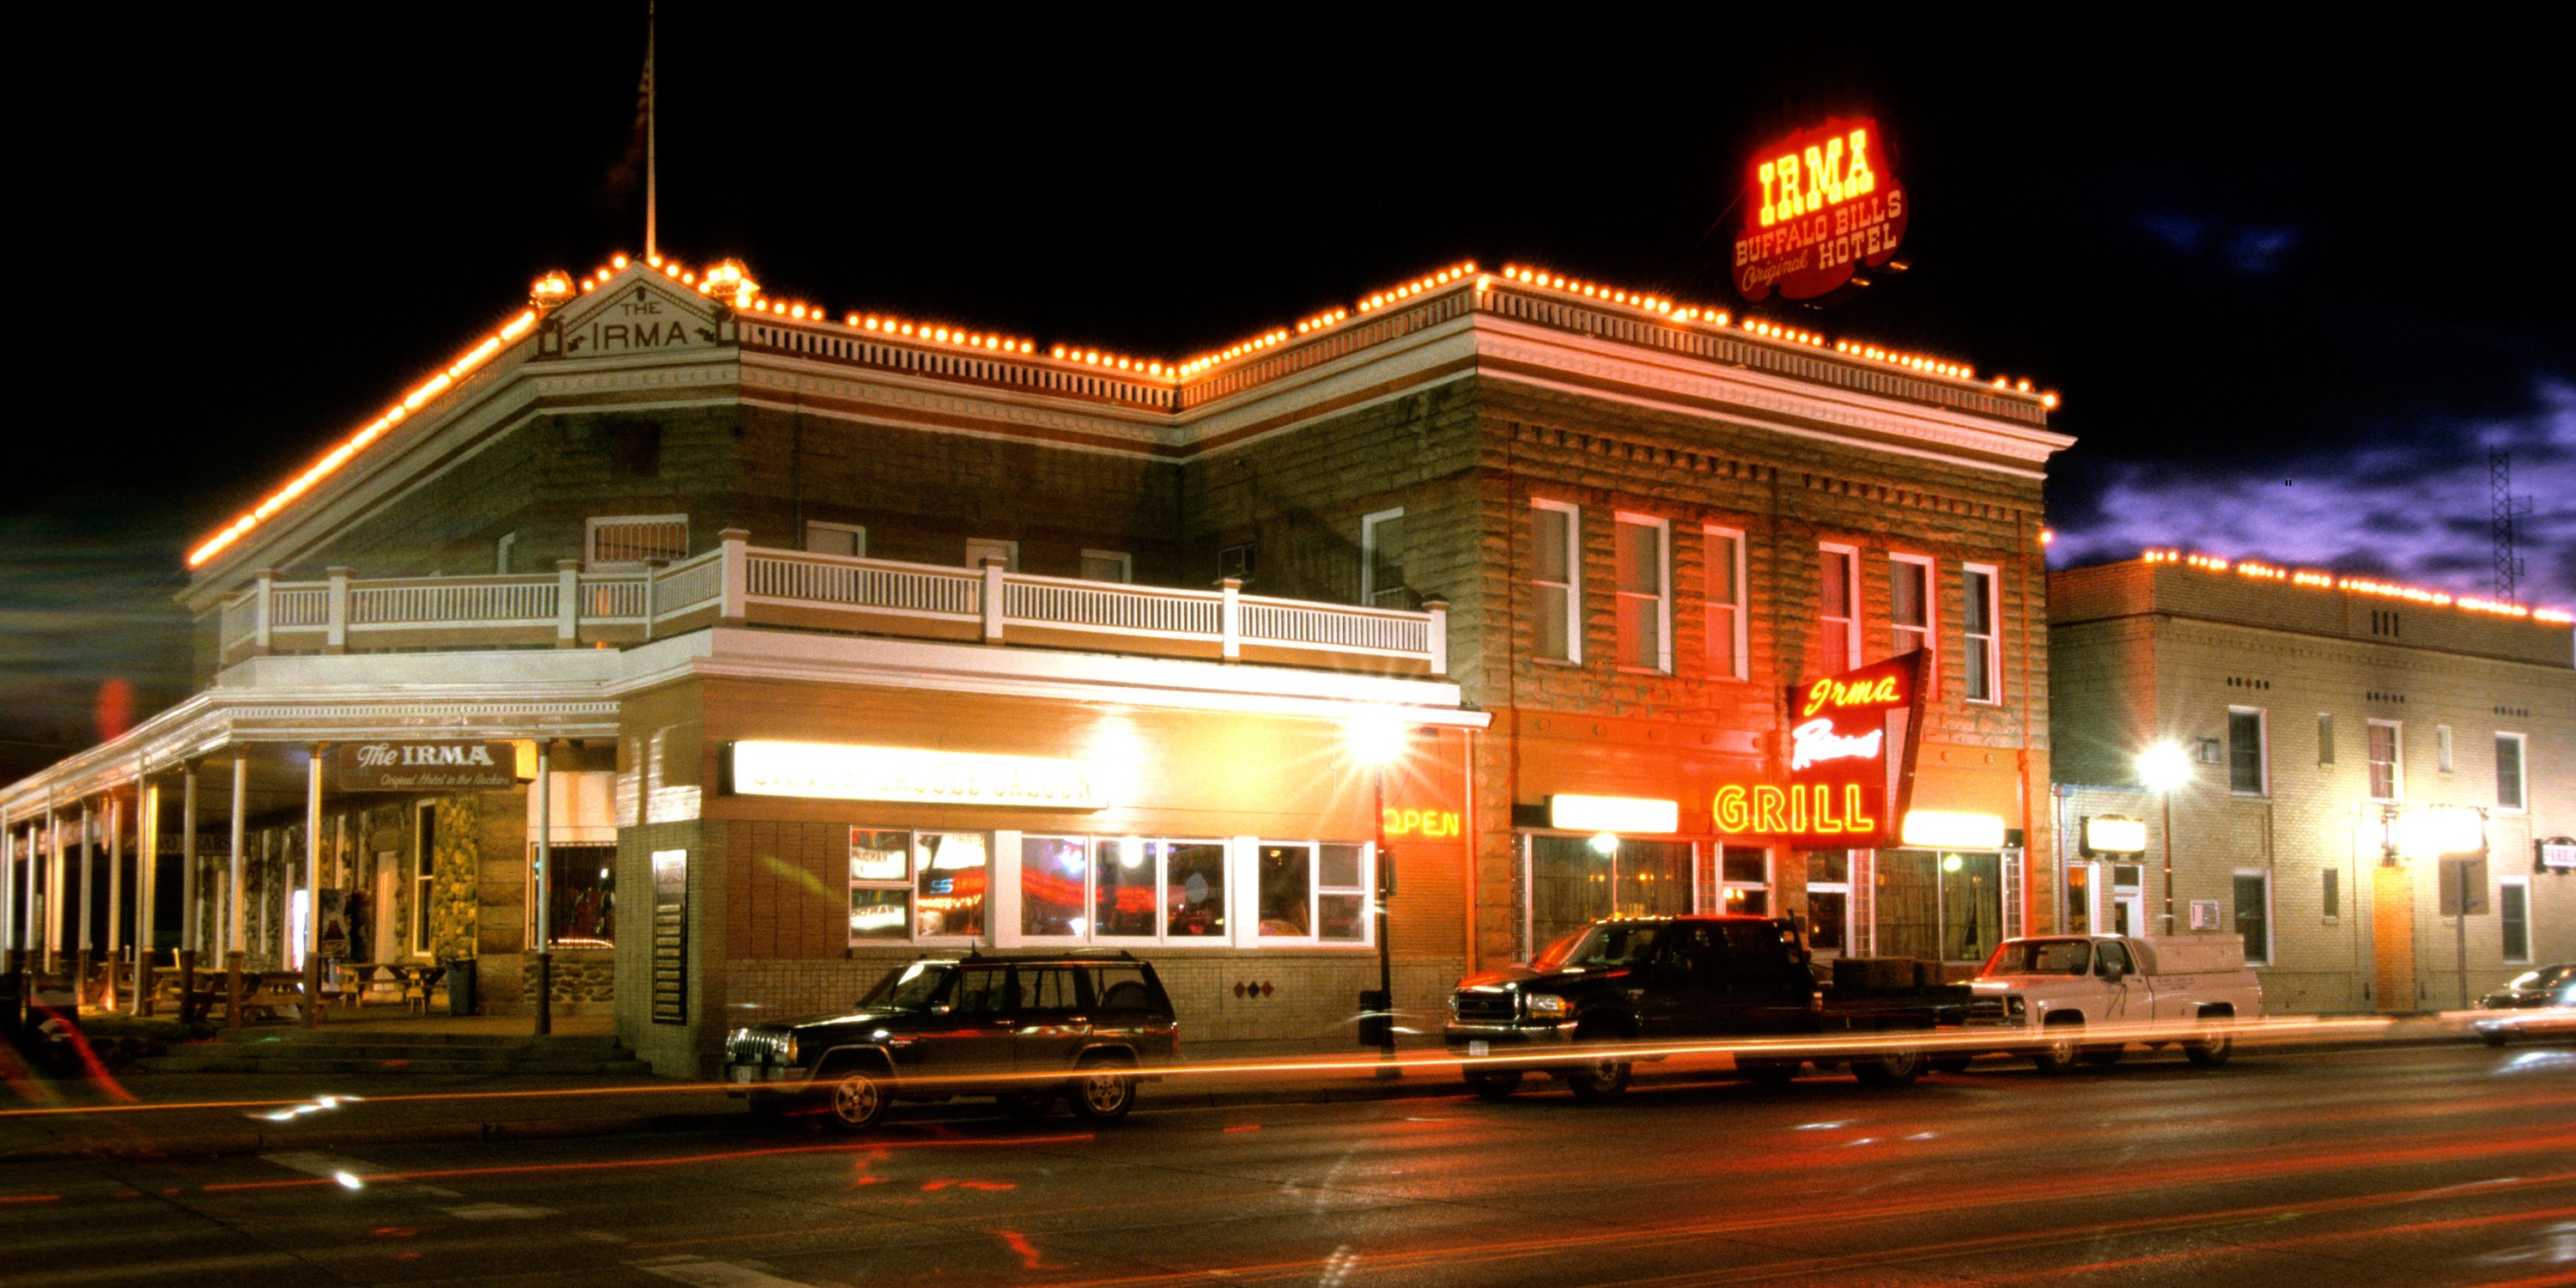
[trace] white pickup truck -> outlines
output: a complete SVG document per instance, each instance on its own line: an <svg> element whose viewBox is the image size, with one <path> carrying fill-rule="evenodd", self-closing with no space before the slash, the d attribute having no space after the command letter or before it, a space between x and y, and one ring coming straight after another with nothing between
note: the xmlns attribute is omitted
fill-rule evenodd
<svg viewBox="0 0 2576 1288"><path fill-rule="evenodd" d="M2193 1064L2223 1065L2232 1045L2229 1025L2262 1015L2262 986L2244 963L2242 939L2232 935L2139 938L2111 935L2023 937L2004 941L1972 981L1967 1034L1991 1033L1999 1040L1991 1049L1975 1043L1935 1061L1934 1068L1963 1068L1969 1055L1984 1050L2029 1054L2043 1072L2063 1072L2078 1059L2104 1066L2116 1062L2130 1042L2154 1048L2178 1043Z"/></svg>

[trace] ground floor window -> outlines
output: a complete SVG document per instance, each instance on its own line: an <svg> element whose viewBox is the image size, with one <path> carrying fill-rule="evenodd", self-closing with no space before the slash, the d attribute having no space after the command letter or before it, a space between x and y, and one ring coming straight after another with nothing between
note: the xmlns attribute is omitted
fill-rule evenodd
<svg viewBox="0 0 2576 1288"><path fill-rule="evenodd" d="M1612 916L1673 915L1694 911L1693 852L1690 843L1646 841L1604 835L1595 837L1525 833L1530 947L1533 951L1596 919Z"/></svg>
<svg viewBox="0 0 2576 1288"><path fill-rule="evenodd" d="M1719 846L1717 854L1719 904L1709 911L1768 916L1772 907L1769 850L1736 846Z"/></svg>
<svg viewBox="0 0 2576 1288"><path fill-rule="evenodd" d="M1815 851L1806 853L1806 937L1811 951L1842 956L1852 954L1852 857L1850 851Z"/></svg>
<svg viewBox="0 0 2576 1288"><path fill-rule="evenodd" d="M990 862L988 837L982 833L950 832L924 832L915 834L914 937L918 939L979 938L985 931L985 910Z"/></svg>
<svg viewBox="0 0 2576 1288"><path fill-rule="evenodd" d="M433 922L432 909L435 885L436 807L432 804L422 804L417 808L414 856L412 926L412 952L417 955L428 955L432 950Z"/></svg>
<svg viewBox="0 0 2576 1288"><path fill-rule="evenodd" d="M1257 857L1259 938L1274 942L1363 943L1368 892L1363 886L1363 847L1343 843L1260 842Z"/></svg>
<svg viewBox="0 0 2576 1288"><path fill-rule="evenodd" d="M2499 909L2503 959L2508 962L2526 963L2531 957L2529 915L2528 882L2526 878L2506 878L2501 882L2499 890Z"/></svg>
<svg viewBox="0 0 2576 1288"><path fill-rule="evenodd" d="M912 930L910 863L912 836L908 831L887 831L852 827L849 833L849 936L851 944L909 940Z"/></svg>
<svg viewBox="0 0 2576 1288"><path fill-rule="evenodd" d="M1992 851L1885 850L1878 853L1876 928L1879 954L1956 962L1983 962L2005 935L2004 854Z"/></svg>
<svg viewBox="0 0 2576 1288"><path fill-rule="evenodd" d="M2237 873L2233 880L2234 907L2237 929L2243 937L2245 958L2252 965L2268 964L2271 960L2269 931L2270 909L2270 878L2268 873Z"/></svg>
<svg viewBox="0 0 2576 1288"><path fill-rule="evenodd" d="M614 845L554 845L548 847L553 869L547 886L548 940L556 947L610 947L614 941L614 875L617 851Z"/></svg>

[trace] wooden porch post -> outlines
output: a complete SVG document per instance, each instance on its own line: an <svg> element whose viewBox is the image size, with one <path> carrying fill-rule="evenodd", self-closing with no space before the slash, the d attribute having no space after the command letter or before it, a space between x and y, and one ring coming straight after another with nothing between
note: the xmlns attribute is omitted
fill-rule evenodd
<svg viewBox="0 0 2576 1288"><path fill-rule="evenodd" d="M93 853L93 813L90 801L84 796L80 804L79 908L76 941L73 994L75 1011L88 990L92 956L92 926L96 905L95 867Z"/></svg>
<svg viewBox="0 0 2576 1288"><path fill-rule="evenodd" d="M160 801L158 785L147 780L138 761L138 883L136 940L135 1013L146 1016L153 1014L157 915Z"/></svg>
<svg viewBox="0 0 2576 1288"><path fill-rule="evenodd" d="M304 1016L307 1029L320 1025L321 941L321 800L325 744L316 743L309 746L306 821L306 889L308 912L304 946Z"/></svg>
<svg viewBox="0 0 2576 1288"><path fill-rule="evenodd" d="M551 941L550 936L551 828L550 739L540 739L537 744L537 821L534 942L536 989L534 1033L539 1037L551 1034Z"/></svg>
<svg viewBox="0 0 2576 1288"><path fill-rule="evenodd" d="M230 822L230 869L226 948L227 990L226 1028L240 1028L243 982L245 914L244 899L244 819L246 808L246 748L236 747L233 768Z"/></svg>
<svg viewBox="0 0 2576 1288"><path fill-rule="evenodd" d="M198 959L202 941L201 879L197 851L199 818L198 801L198 761L183 761L182 824L182 929L180 955L181 995L180 1020L189 1024L197 1018L192 1003L195 996Z"/></svg>
<svg viewBox="0 0 2576 1288"><path fill-rule="evenodd" d="M123 876L122 799L111 792L108 798L105 822L109 851L109 863L104 983L102 997L103 1009L117 1010L124 941L122 928L125 888Z"/></svg>

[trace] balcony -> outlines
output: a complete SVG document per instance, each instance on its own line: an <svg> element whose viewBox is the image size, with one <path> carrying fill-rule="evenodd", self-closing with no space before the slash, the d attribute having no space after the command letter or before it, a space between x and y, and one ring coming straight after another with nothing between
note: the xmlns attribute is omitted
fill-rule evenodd
<svg viewBox="0 0 2576 1288"><path fill-rule="evenodd" d="M319 581L288 582L267 573L221 607L221 654L224 664L267 654L629 646L718 624L1273 664L1406 675L1446 675L1446 606L1414 612L1246 596L1232 583L1211 591L1159 588L917 564L750 546L742 530L727 530L716 549L686 560L629 571L586 571L565 560L554 574L354 580L344 568Z"/></svg>

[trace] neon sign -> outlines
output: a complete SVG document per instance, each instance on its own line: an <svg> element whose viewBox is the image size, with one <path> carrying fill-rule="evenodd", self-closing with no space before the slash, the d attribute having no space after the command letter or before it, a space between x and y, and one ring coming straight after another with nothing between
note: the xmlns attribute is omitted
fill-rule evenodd
<svg viewBox="0 0 2576 1288"><path fill-rule="evenodd" d="M1382 811L1381 824L1386 837L1454 838L1461 834L1460 815L1456 812L1416 809L1401 809L1390 807Z"/></svg>
<svg viewBox="0 0 2576 1288"><path fill-rule="evenodd" d="M1763 148L1744 198L1745 221L1735 244L1732 272L1737 289L1748 301L1768 298L1775 290L1785 299L1813 301L1852 287L1862 266L1883 267L1891 262L1903 238L1908 216L1906 194L1893 173L1875 121L1836 119Z"/></svg>
<svg viewBox="0 0 2576 1288"><path fill-rule="evenodd" d="M1712 793L1713 822L1719 834L1829 848L1877 846L1895 841L1910 778L1918 714L1920 653L1908 655L1789 688L1788 707L1799 719L1787 732L1787 782L1721 782Z"/></svg>

